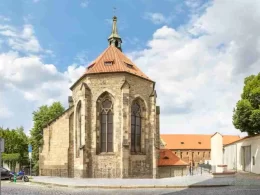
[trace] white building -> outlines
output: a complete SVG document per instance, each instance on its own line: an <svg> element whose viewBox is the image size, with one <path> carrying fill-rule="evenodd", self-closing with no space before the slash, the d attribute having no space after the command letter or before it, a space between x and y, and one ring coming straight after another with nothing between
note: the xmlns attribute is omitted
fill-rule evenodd
<svg viewBox="0 0 260 195"><path fill-rule="evenodd" d="M218 167L219 165L223 165L223 137L220 133L216 132L211 138L211 158L212 172L219 172L223 169Z"/></svg>
<svg viewBox="0 0 260 195"><path fill-rule="evenodd" d="M228 170L244 171L253 173L260 174L260 135L255 135L257 136L248 136L241 139L232 143L225 145L223 150L224 152L224 158L223 156L224 164L228 165Z"/></svg>

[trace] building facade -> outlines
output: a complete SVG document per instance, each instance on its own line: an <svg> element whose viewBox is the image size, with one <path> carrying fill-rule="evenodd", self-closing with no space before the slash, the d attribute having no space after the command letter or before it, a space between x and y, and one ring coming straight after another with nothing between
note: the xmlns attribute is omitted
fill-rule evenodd
<svg viewBox="0 0 260 195"><path fill-rule="evenodd" d="M254 136L248 136L241 139L235 142L225 145L223 149L224 154L223 155L223 161L229 170L241 171L250 172L257 174L260 174L260 135L256 135Z"/></svg>
<svg viewBox="0 0 260 195"><path fill-rule="evenodd" d="M184 176L188 174L188 164L189 163L185 162L176 156L171 150L167 149L160 149L158 165L158 177L160 178L182 176Z"/></svg>
<svg viewBox="0 0 260 195"><path fill-rule="evenodd" d="M213 135L193 134L162 134L160 135L161 143L161 148L169 149L182 160L189 163L189 162L193 161L194 162L196 167L199 163L205 163L205 162L210 160L211 158L211 136ZM240 139L240 137L239 136L229 135L223 135L223 144L225 145Z"/></svg>
<svg viewBox="0 0 260 195"><path fill-rule="evenodd" d="M41 149L39 163L40 175L57 175L67 177L111 178L156 178L158 173L157 165L158 161L160 136L159 123L160 108L156 105L156 99L155 82L148 77L129 59L122 52L122 40L117 31L117 18L113 16L113 23L112 32L108 40L109 47L88 66L84 75L71 86L72 95L69 99L69 108L59 117L47 125L43 130L43 137L44 143Z"/></svg>

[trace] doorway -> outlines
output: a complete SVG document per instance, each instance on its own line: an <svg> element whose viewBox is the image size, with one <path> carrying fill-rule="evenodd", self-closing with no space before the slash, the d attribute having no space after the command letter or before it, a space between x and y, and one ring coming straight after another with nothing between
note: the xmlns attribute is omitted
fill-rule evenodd
<svg viewBox="0 0 260 195"><path fill-rule="evenodd" d="M251 146L244 146L242 147L243 155L243 162L242 160L243 164L243 171L250 172L251 172Z"/></svg>

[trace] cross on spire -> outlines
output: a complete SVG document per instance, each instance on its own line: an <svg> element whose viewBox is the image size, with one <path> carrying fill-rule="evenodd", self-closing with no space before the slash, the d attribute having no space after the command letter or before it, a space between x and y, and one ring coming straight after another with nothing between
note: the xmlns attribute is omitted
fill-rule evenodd
<svg viewBox="0 0 260 195"><path fill-rule="evenodd" d="M113 7L113 13L115 17L116 14L116 7Z"/></svg>

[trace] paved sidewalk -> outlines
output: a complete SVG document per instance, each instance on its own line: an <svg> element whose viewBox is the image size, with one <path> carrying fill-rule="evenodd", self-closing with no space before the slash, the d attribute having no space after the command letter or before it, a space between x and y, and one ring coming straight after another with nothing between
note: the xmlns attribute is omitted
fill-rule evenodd
<svg viewBox="0 0 260 195"><path fill-rule="evenodd" d="M236 178L235 183L236 185L245 186L260 186L260 174L249 173L240 171L241 172L236 173Z"/></svg>
<svg viewBox="0 0 260 195"><path fill-rule="evenodd" d="M39 176L33 177L32 182L33 183L58 186L68 187L87 188L177 188L200 187L208 187L229 186L235 184L235 178L214 178L210 175L195 175L193 176L188 176L168 178L156 179L108 179L102 178L98 179L84 178L65 178L46 176Z"/></svg>

